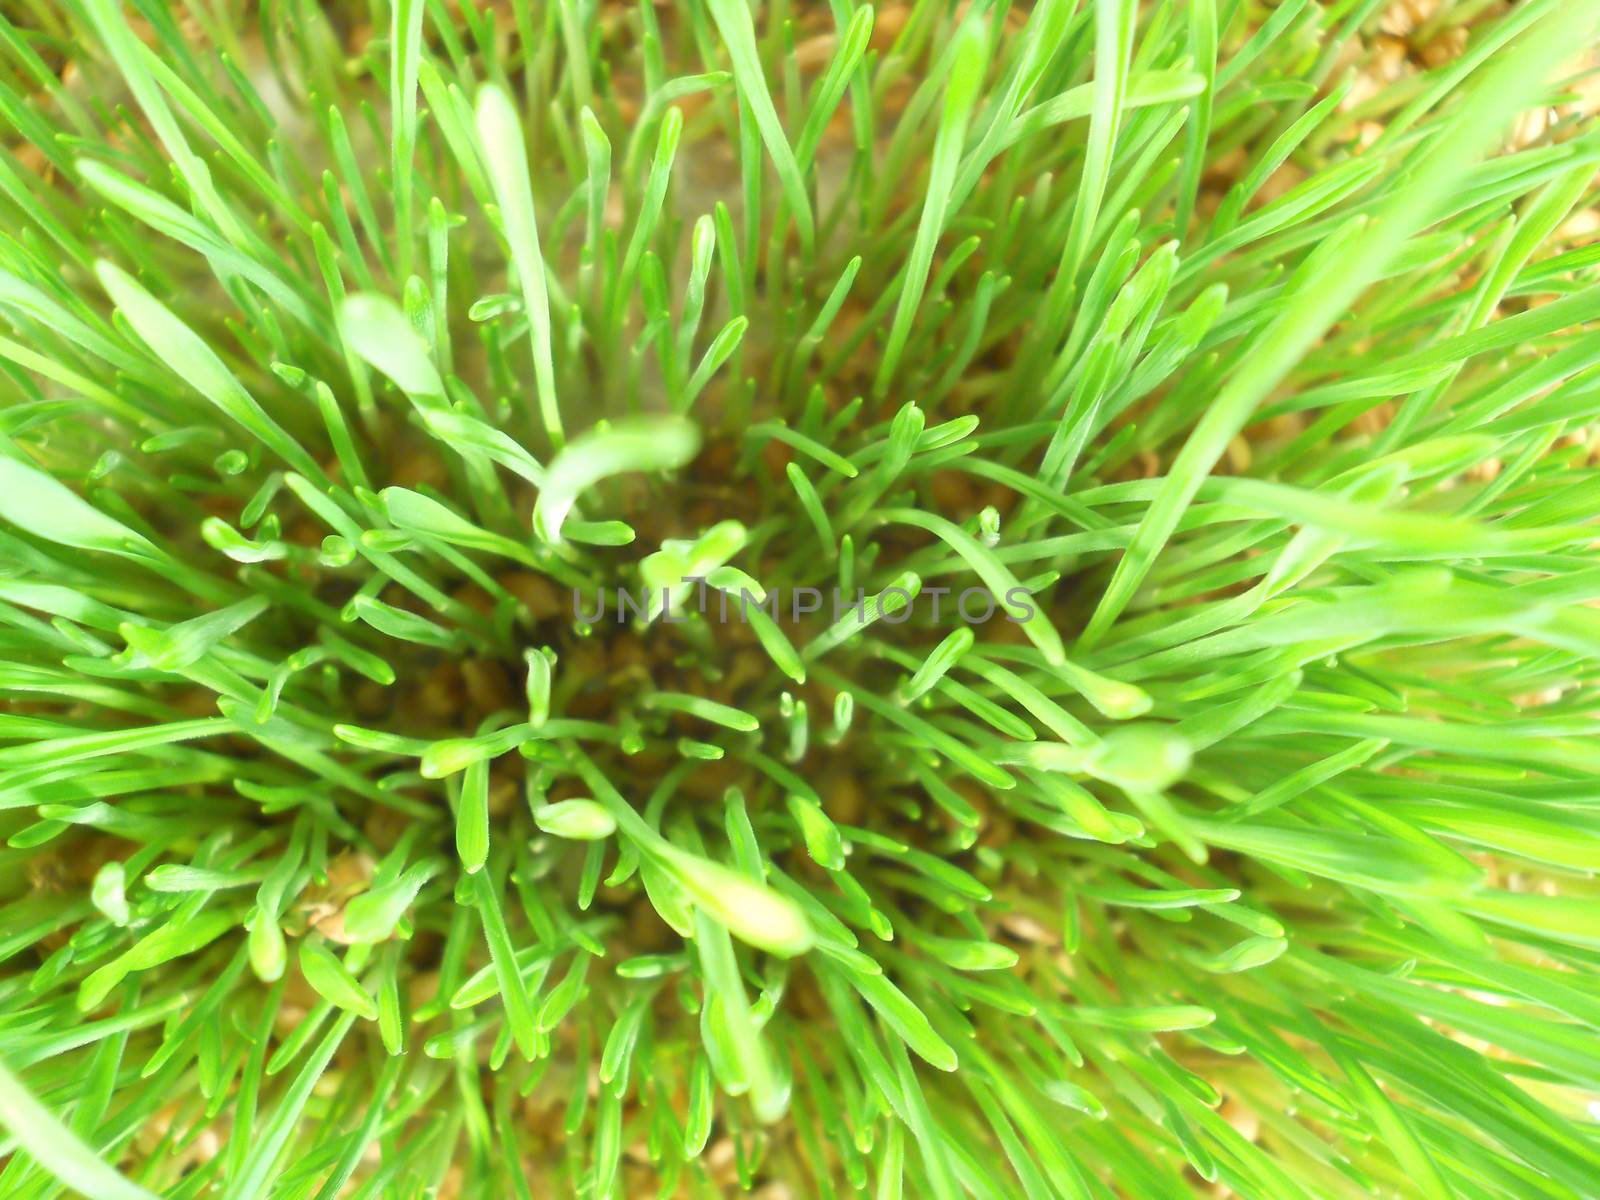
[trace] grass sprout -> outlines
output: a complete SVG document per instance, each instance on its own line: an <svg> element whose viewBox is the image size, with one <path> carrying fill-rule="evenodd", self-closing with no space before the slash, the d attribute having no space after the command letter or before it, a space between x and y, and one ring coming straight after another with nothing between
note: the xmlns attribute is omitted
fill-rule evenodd
<svg viewBox="0 0 1600 1200"><path fill-rule="evenodd" d="M317 1200L676 1197L1578 1200L1600 1194L1600 561L1600 249L1600 11L1581 0L1040 0L1039 4L753 0L17 1L0 7L0 1188L4 1200Z"/></svg>

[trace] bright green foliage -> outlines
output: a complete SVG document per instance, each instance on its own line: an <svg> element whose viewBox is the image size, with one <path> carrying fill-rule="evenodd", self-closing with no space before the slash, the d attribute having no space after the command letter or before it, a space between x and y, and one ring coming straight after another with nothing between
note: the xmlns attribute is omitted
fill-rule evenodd
<svg viewBox="0 0 1600 1200"><path fill-rule="evenodd" d="M1600 1195L1599 477L1600 253L1591 245L1600 127L1588 113L1600 13L1591 1L915 0L874 8L857 0L17 0L0 14L0 1198L297 1200L768 1195L1002 1199L1569 1200Z"/></svg>

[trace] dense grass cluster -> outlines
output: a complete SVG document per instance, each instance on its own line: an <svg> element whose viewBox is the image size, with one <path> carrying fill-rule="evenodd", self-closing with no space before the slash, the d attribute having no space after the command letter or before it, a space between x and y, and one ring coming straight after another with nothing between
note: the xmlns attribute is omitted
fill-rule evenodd
<svg viewBox="0 0 1600 1200"><path fill-rule="evenodd" d="M1190 1196L1559 1200L1600 1195L1600 768L1594 444L1600 389L1593 3L1341 0L902 0L677 0L15 0L0 11L0 1198L113 1200L711 1196L1155 1200ZM962 620L961 592L999 597L991 620ZM652 604L618 621L618 588Z"/></svg>

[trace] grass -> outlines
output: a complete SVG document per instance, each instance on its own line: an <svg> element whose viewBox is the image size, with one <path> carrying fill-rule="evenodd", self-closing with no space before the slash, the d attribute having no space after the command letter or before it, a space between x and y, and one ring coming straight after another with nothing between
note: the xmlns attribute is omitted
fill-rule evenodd
<svg viewBox="0 0 1600 1200"><path fill-rule="evenodd" d="M0 14L0 1195L9 1200L803 1196L1516 1200L1600 1196L1600 855L1594 437L1600 406L1595 12L1569 0L1393 6L1367 0L976 3L366 3L27 1Z"/></svg>

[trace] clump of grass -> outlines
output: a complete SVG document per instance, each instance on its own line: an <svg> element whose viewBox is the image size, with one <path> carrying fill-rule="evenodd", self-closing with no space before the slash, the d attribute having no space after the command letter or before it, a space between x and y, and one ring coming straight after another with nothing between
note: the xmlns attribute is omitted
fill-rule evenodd
<svg viewBox="0 0 1600 1200"><path fill-rule="evenodd" d="M1597 14L1573 0L1444 1L1405 31L1410 59L1386 84L1394 16L1380 2L792 3L132 3L12 4L0 18L0 387L0 1192L7 1200L477 1196L1140 1197L1595 1196L1600 959L1594 428L1600 409L1600 252L1569 239L1594 204L1600 131L1581 105ZM616 620L617 590L650 597Z"/></svg>

